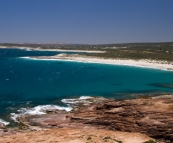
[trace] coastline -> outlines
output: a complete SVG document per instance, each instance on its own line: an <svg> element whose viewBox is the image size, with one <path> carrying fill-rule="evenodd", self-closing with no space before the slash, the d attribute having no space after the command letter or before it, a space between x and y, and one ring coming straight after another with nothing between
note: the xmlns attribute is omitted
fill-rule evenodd
<svg viewBox="0 0 173 143"><path fill-rule="evenodd" d="M20 58L25 58L39 60L53 60L72 61L76 62L93 63L106 64L117 65L132 66L136 67L149 68L156 69L173 71L173 62L169 62L169 64L167 61L144 59L137 60L131 59L120 59L116 58L112 59L105 59L107 58L89 56L76 54L62 54L64 53L53 56L49 56L31 57L22 57ZM39 47L38 48L26 47L10 47L0 46L0 50L1 48L3 49L7 48L23 49L29 51L50 51L65 52L69 52L86 53L104 53L107 51L82 50L73 50L55 49L43 49Z"/></svg>
<svg viewBox="0 0 173 143"><path fill-rule="evenodd" d="M87 50L71 50L57 49L45 49L38 47L39 48L25 47L4 47L6 46L2 47L0 45L0 49L14 49L12 48L17 49L23 49L29 51L50 51L65 52L71 52L86 53L104 53L107 51L101 51Z"/></svg>
<svg viewBox="0 0 173 143"><path fill-rule="evenodd" d="M55 56L49 56L31 57L24 57L22 58L26 58L38 60L54 60L71 61L77 62L92 63L108 64L115 65L133 66L136 67L151 68L155 69L168 70L173 71L173 61L172 63L168 63L165 61L161 61L145 60L141 60L123 59L105 59L103 58L93 57L82 55L74 54L70 55L66 54L59 54Z"/></svg>
<svg viewBox="0 0 173 143"><path fill-rule="evenodd" d="M99 140L110 142L117 139L126 143L133 142L140 143L139 138L146 137L142 142L152 139L152 140L157 139L157 136L161 132L164 139L168 138L172 139L171 135L172 131L171 129L167 130L170 126L170 124L172 129L172 111L168 111L172 108L172 96L170 101L166 99L158 100L158 103L151 101L155 98L141 100L136 98L137 104L140 103L139 108L136 108L136 104L135 99L130 101L126 100L122 101L122 103L118 102L110 101L110 104L106 102L101 103L98 104L94 101L92 105L87 106L87 109L82 109L80 101L77 108L81 108L81 110L69 112L57 110L57 107L47 110L43 111L44 106L38 109L38 107L34 107L31 111L33 114L33 109L35 109L41 113L40 115L32 115L23 114L19 120L19 127L20 129L15 132L18 135L12 135L14 130L8 129L8 131L6 127L1 128L0 135L4 139L0 138L0 141L15 141L19 139L19 137L21 141L23 137L32 135L32 138L36 138L39 134L40 139L48 133L52 138L54 134L58 134L58 132L64 132L70 134L75 134L74 141L76 143L86 142L89 140L97 142ZM107 59L82 55L75 54L71 55L65 54L59 54L55 56L29 57L20 57L25 58L37 60L58 60L79 62L90 63L95 63L117 65L133 66L137 67L150 68L165 70L173 70L173 64L165 61L136 60L126 59ZM94 134L100 131L103 133L98 135L96 140L89 135ZM62 101L69 104L74 102L74 99L70 100L66 99ZM114 137L115 134L117 134L117 130L121 130L123 135ZM126 135L130 134L131 131L133 135L129 138L125 140ZM69 143L73 140L67 135L66 137L62 135L58 135L69 139ZM80 137L86 134L87 131L87 137L81 141ZM6 137L2 136L7 132L10 136ZM19 134L21 131L25 133L26 129L28 134ZM165 132L169 132L168 136L164 138ZM143 106L144 106L147 111L143 112ZM146 115L141 119L140 115ZM129 114L129 107L133 108L131 109ZM116 119L111 118L116 115ZM68 121L73 124L68 125ZM57 136L53 138L57 141ZM108 135L102 135L108 132ZM96 112L92 110L96 108ZM101 114L104 113L102 118L99 117L103 115ZM95 115L99 115L96 119ZM122 119L118 117L122 115ZM82 133L79 136L78 132ZM133 140L134 138L138 138L134 141ZM138 118L135 122L136 116ZM141 133L140 135L135 132ZM105 119L104 115L107 115ZM100 138L101 135L104 138ZM47 131L45 135L45 130ZM112 132L110 136L110 131ZM88 112L88 115L85 113ZM153 115L150 113L153 112ZM155 134L156 131L158 134ZM153 105L153 109L151 109ZM45 115L41 115L42 113ZM164 115L164 119L162 118ZM68 132L69 130L72 132ZM45 142L47 141L45 138ZM110 121L106 120L109 119ZM156 127L158 128L151 128Z"/></svg>
<svg viewBox="0 0 173 143"><path fill-rule="evenodd" d="M160 143L164 142L171 143L173 130L172 129L173 121L172 119L173 95L162 95L164 96L148 97L143 97L135 99L127 100L118 100L110 99L99 97L81 97L77 99L67 99L62 101L67 103L74 107L74 109L68 112L67 111L55 110L54 109L50 110L48 108L47 114L37 115L28 114L24 114L17 119L19 125L18 129L7 128L7 127L0 128L0 142L4 143L7 142L17 142L17 140L23 141L36 142L42 138L44 138L43 142L47 143L48 140L43 137L47 135L55 141L60 142L65 142L70 143L74 140L75 143L84 143L92 141L101 143L104 142L112 143L113 142L134 143L143 143L150 140L156 141ZM56 135L62 132L61 139ZM70 135L74 135L72 139ZM31 136L33 138L26 138ZM83 136L88 135L85 137Z"/></svg>

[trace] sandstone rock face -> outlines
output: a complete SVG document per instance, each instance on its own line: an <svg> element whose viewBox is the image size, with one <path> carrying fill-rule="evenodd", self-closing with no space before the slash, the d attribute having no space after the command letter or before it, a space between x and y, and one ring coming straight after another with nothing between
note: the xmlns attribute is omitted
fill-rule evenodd
<svg viewBox="0 0 173 143"><path fill-rule="evenodd" d="M120 101L106 100L102 102L81 107L79 110L75 110L71 113L51 114L44 115L38 116L31 116L23 117L20 121L30 126L38 126L46 128L53 128L51 127L61 128L65 127L82 129L86 128L105 129L120 131L129 132L139 132L147 135L159 141L162 141L167 143L171 143L173 140L173 96L165 96L163 97L159 97L144 99L137 99Z"/></svg>
<svg viewBox="0 0 173 143"><path fill-rule="evenodd" d="M153 140L152 139L146 136L139 133L132 133L122 132L116 131L118 132L107 130L102 129L104 130L98 129L100 130L94 129L82 129L84 130L76 129L66 128L63 128L59 129L53 129L36 131L28 132L22 132L8 136L7 135L2 137L0 137L0 143L142 143L149 140Z"/></svg>

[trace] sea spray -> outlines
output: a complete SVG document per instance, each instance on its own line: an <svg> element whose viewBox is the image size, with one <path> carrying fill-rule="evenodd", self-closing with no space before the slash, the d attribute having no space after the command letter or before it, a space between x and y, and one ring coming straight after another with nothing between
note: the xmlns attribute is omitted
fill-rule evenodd
<svg viewBox="0 0 173 143"><path fill-rule="evenodd" d="M11 118L13 121L18 122L17 119L17 118L22 116L25 115L40 115L45 114L48 112L46 111L61 110L66 110L64 111L68 112L72 110L72 107L68 106L69 107L63 107L55 105L41 105L37 106L33 108L22 108L18 110L18 113L11 113Z"/></svg>
<svg viewBox="0 0 173 143"><path fill-rule="evenodd" d="M1 119L0 118L0 123L4 124L5 126L9 124L9 122L5 121Z"/></svg>
<svg viewBox="0 0 173 143"><path fill-rule="evenodd" d="M81 96L81 97L73 99L64 99L60 100L64 103L69 104L75 104L84 103L82 104L92 103L88 100L86 99L92 99L95 97L87 96Z"/></svg>

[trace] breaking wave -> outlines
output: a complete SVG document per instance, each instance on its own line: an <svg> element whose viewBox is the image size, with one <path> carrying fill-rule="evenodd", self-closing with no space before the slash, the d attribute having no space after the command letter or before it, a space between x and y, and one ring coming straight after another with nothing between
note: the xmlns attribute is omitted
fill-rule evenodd
<svg viewBox="0 0 173 143"><path fill-rule="evenodd" d="M23 115L39 115L46 114L47 111L60 110L64 110L68 112L72 110L72 107L68 106L69 107L63 107L55 105L40 105L38 106L37 106L33 108L22 108L18 110L18 113L11 113L11 119L15 121L15 122L19 122L17 120L17 118L22 116Z"/></svg>
<svg viewBox="0 0 173 143"><path fill-rule="evenodd" d="M8 125L10 123L6 121L5 121L1 119L0 118L0 123L5 124L3 125Z"/></svg>
<svg viewBox="0 0 173 143"><path fill-rule="evenodd" d="M81 96L81 97L73 99L64 99L60 100L64 103L69 104L76 104L83 103L81 104L91 103L86 99L91 99L95 97L87 96Z"/></svg>

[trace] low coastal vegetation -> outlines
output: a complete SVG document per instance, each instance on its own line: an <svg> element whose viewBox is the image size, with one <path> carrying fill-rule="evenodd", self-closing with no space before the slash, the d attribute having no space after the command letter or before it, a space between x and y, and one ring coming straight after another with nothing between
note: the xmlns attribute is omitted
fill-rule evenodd
<svg viewBox="0 0 173 143"><path fill-rule="evenodd" d="M115 59L113 58L124 59L131 59L138 60L142 59L153 60L162 60L166 61L171 62L173 61L173 43L158 43L148 44L142 43L144 44L132 44L122 45L121 47L113 48L109 48L105 49L106 51L106 53L93 53L92 56L94 56L106 58L110 58Z"/></svg>
<svg viewBox="0 0 173 143"><path fill-rule="evenodd" d="M76 44L56 43L44 43L46 44L33 43L27 44L29 43L2 43L1 42L0 47L27 47L36 49L55 49L74 50L82 50L107 51L104 53L84 53L88 56L94 56L98 57L116 59L114 58L123 59L131 59L138 60L142 59L155 60L161 60L171 62L173 61L173 42L165 42L163 43L136 43L116 44L112 44L94 45Z"/></svg>

